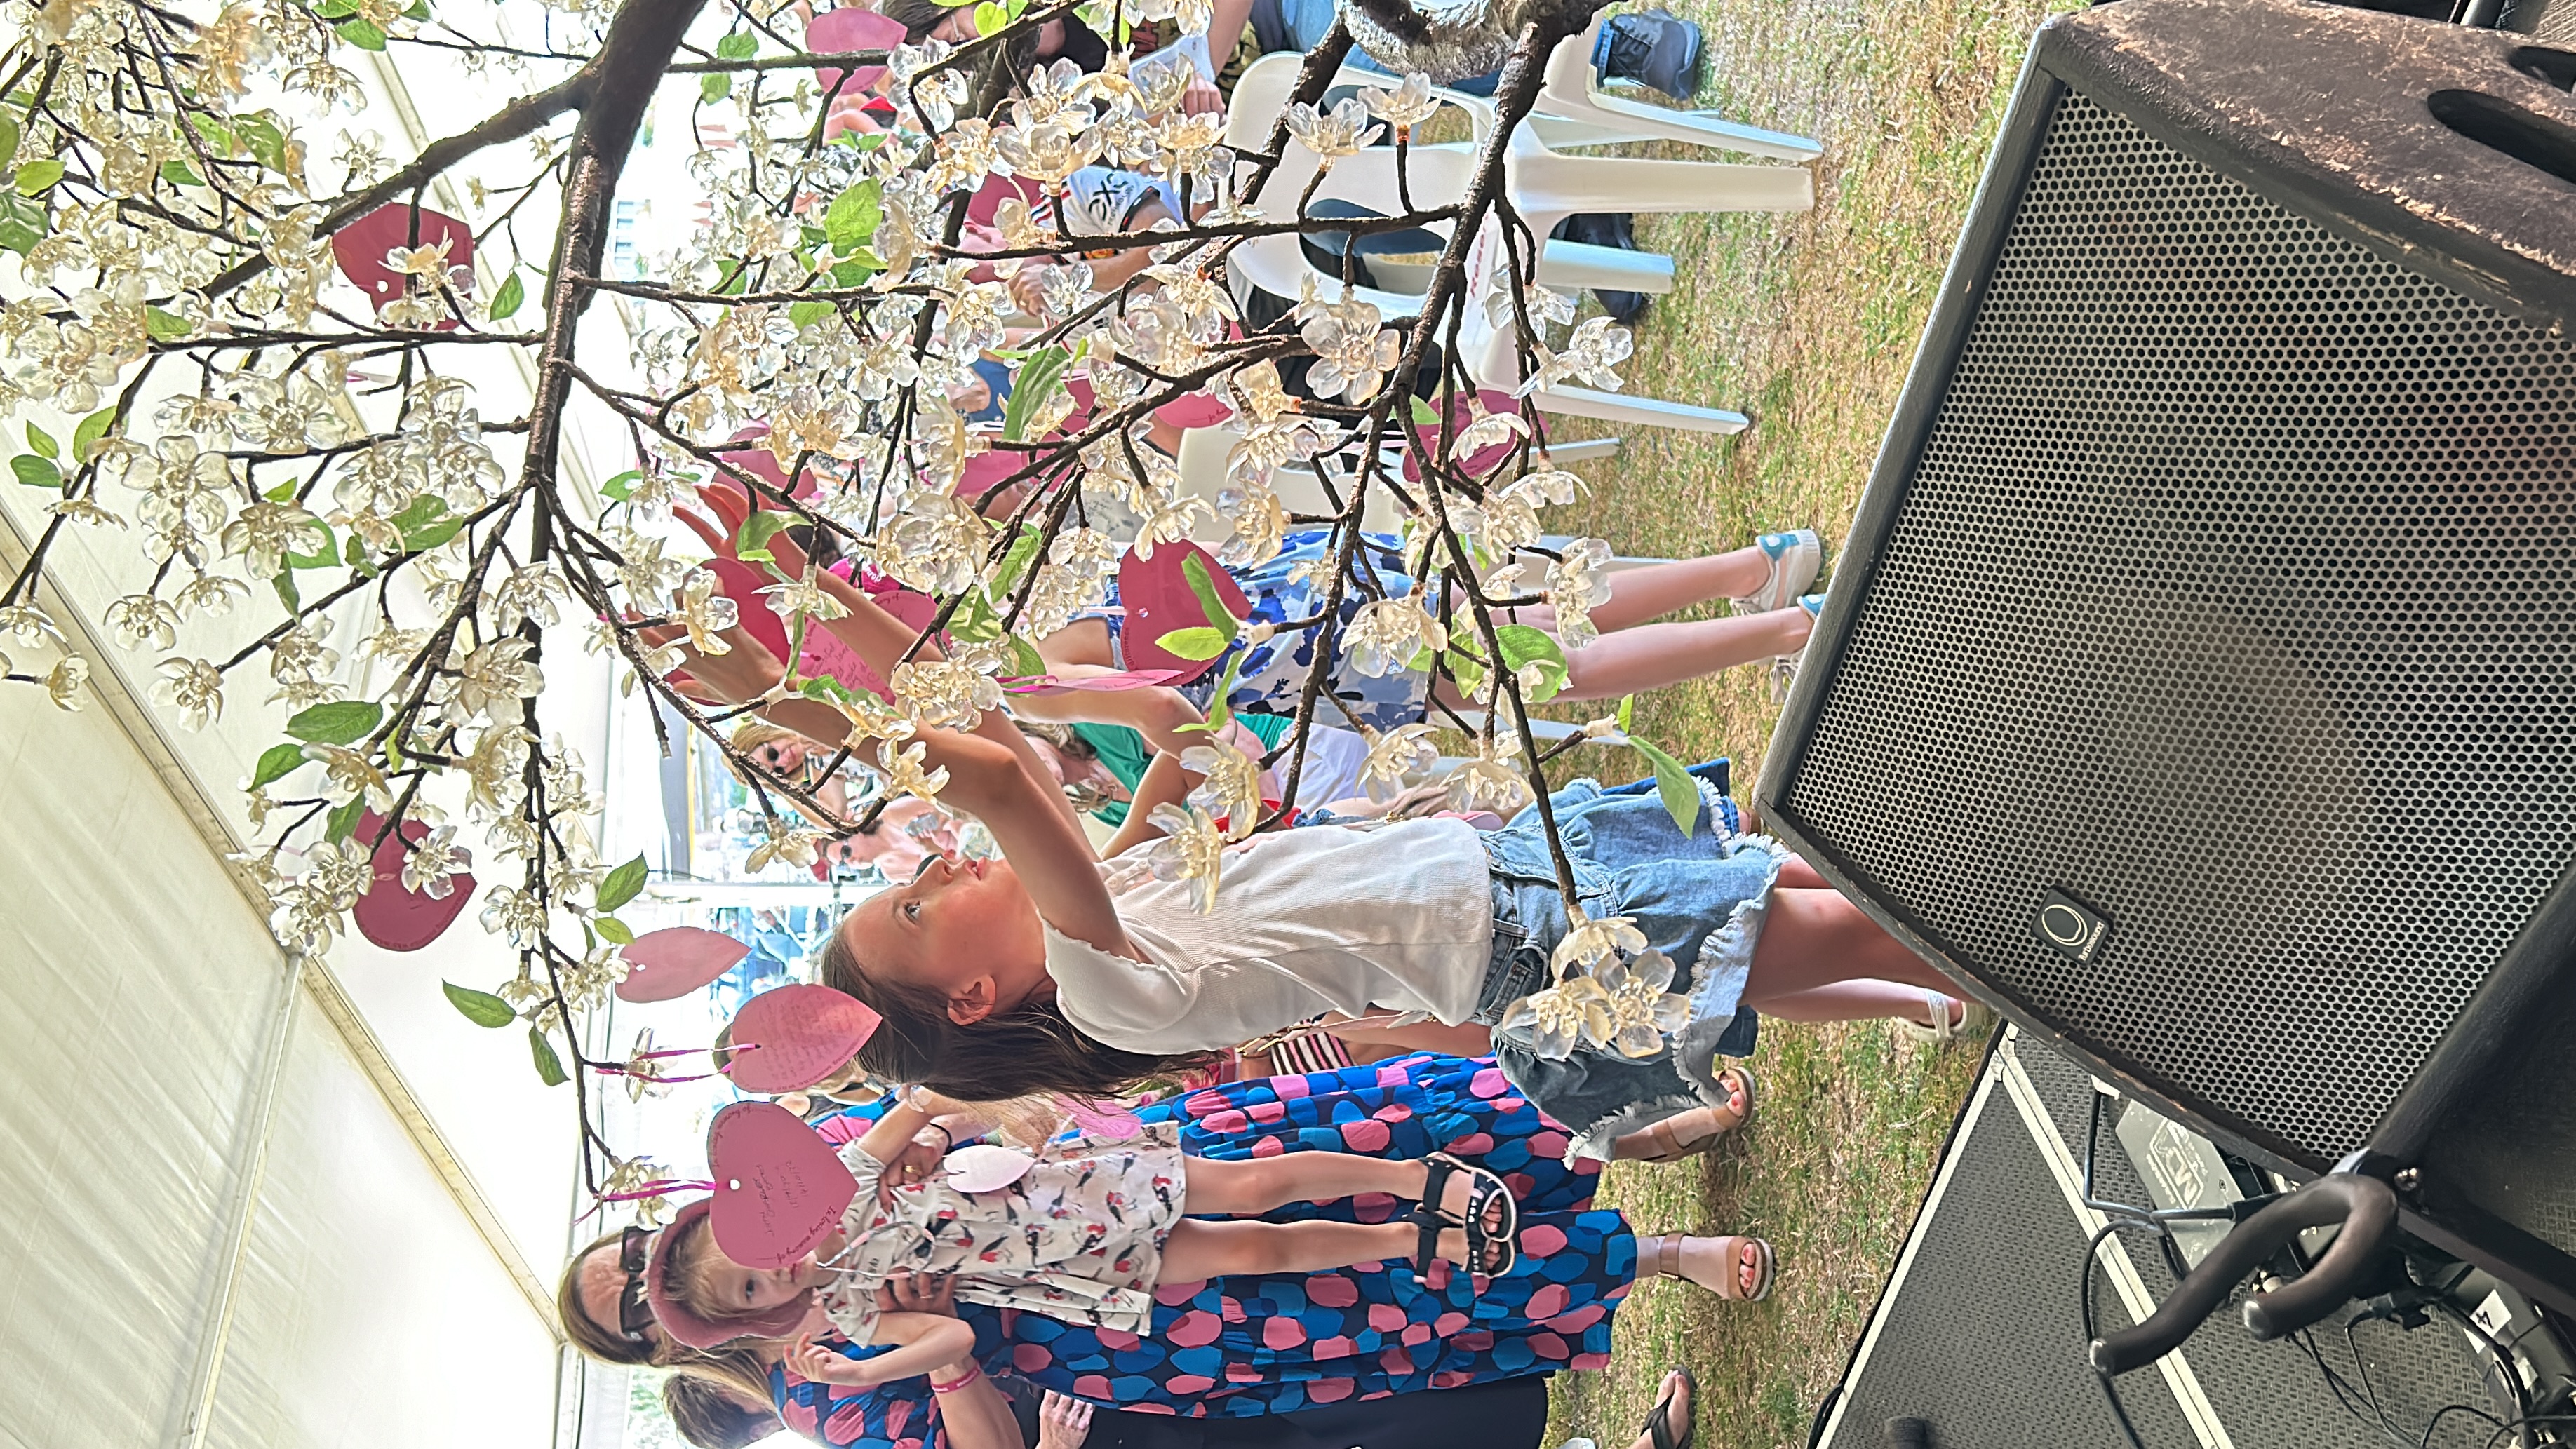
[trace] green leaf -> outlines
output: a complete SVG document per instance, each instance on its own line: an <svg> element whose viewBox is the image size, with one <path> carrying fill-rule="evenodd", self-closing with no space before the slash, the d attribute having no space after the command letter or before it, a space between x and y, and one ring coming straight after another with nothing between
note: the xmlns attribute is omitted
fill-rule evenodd
<svg viewBox="0 0 2576 1449"><path fill-rule="evenodd" d="M1053 398L1054 393L1062 387L1064 374L1071 359L1070 353L1062 347L1048 347L1037 352L1021 365L1015 376L1012 392L1005 409L1004 438L1016 442L1023 438L1029 419Z"/></svg>
<svg viewBox="0 0 2576 1449"><path fill-rule="evenodd" d="M1036 677L1048 673L1044 658L1034 646L1019 636L1015 634L1009 636L1007 641L1012 654L1014 672L1023 677Z"/></svg>
<svg viewBox="0 0 2576 1449"><path fill-rule="evenodd" d="M298 613L301 609L300 593L294 581L292 569L282 568L270 581L274 590L282 605L291 613Z"/></svg>
<svg viewBox="0 0 2576 1449"><path fill-rule="evenodd" d="M763 552L770 540L796 523L794 516L783 513L763 510L749 514L738 532L736 542L738 555L747 558L758 552Z"/></svg>
<svg viewBox="0 0 2576 1449"><path fill-rule="evenodd" d="M59 490L62 480L59 468L51 460L32 455L19 455L11 459L11 468L17 482L25 485Z"/></svg>
<svg viewBox="0 0 2576 1449"><path fill-rule="evenodd" d="M730 95L734 78L726 72L702 75L700 85L701 103L711 104L724 100Z"/></svg>
<svg viewBox="0 0 2576 1449"><path fill-rule="evenodd" d="M185 162L176 158L162 164L159 174L161 179L174 185L200 187L207 185Z"/></svg>
<svg viewBox="0 0 2576 1449"><path fill-rule="evenodd" d="M441 546L458 535L464 527L464 519L444 519L404 533L403 541L407 553L423 552Z"/></svg>
<svg viewBox="0 0 2576 1449"><path fill-rule="evenodd" d="M321 0L313 8L317 18L328 20L344 19L357 14L360 8L355 0Z"/></svg>
<svg viewBox="0 0 2576 1449"><path fill-rule="evenodd" d="M960 597L958 607L950 613L947 632L960 642L974 644L991 642L1001 639L1005 633L999 612L982 588L969 588Z"/></svg>
<svg viewBox="0 0 2576 1449"><path fill-rule="evenodd" d="M720 264L720 279L717 292L727 295L739 295L747 291L749 280L749 265L741 260L727 259Z"/></svg>
<svg viewBox="0 0 2576 1449"><path fill-rule="evenodd" d="M829 271L836 285L845 288L854 288L864 283L869 277L882 270L882 266L871 252L864 250L854 256L834 263Z"/></svg>
<svg viewBox="0 0 2576 1449"><path fill-rule="evenodd" d="M1632 724L1635 696L1631 694L1622 698L1616 710L1616 723L1619 730L1624 736L1632 730Z"/></svg>
<svg viewBox="0 0 2576 1449"><path fill-rule="evenodd" d="M158 307L146 306L147 333L155 340L170 341L185 339L193 330L192 325L183 317Z"/></svg>
<svg viewBox="0 0 2576 1449"><path fill-rule="evenodd" d="M533 1025L529 1029L529 1042L534 1066L543 1084L552 1087L564 1084L568 1078L557 1054L541 1029Z"/></svg>
<svg viewBox="0 0 2576 1449"><path fill-rule="evenodd" d="M992 587L994 595L1008 597L1037 556L1039 548L1044 541L1042 531L1033 525L1024 524L1019 536L1006 551L997 568Z"/></svg>
<svg viewBox="0 0 2576 1449"><path fill-rule="evenodd" d="M1224 640L1230 642L1239 632L1240 626L1214 587L1202 554L1192 553L1183 560L1183 573L1206 617Z"/></svg>
<svg viewBox="0 0 2576 1449"><path fill-rule="evenodd" d="M289 170L290 148L285 132L266 111L234 117L232 128L263 166L283 174Z"/></svg>
<svg viewBox="0 0 2576 1449"><path fill-rule="evenodd" d="M602 497L612 501L624 501L631 497L635 486L645 478L646 474L640 470L628 470L612 477L600 485L598 490Z"/></svg>
<svg viewBox="0 0 2576 1449"><path fill-rule="evenodd" d="M381 52L387 49L387 38L384 32L374 24L362 18L354 18L337 23L334 30L343 41L357 48L374 52Z"/></svg>
<svg viewBox="0 0 2576 1449"><path fill-rule="evenodd" d="M273 746L261 755L255 767L249 788L258 789L283 777L307 762L300 745L292 742Z"/></svg>
<svg viewBox="0 0 2576 1449"><path fill-rule="evenodd" d="M461 1014L478 1026L495 1029L508 1026L516 1019L516 1012L505 1000L494 994L442 981L442 988L446 996Z"/></svg>
<svg viewBox="0 0 2576 1449"><path fill-rule="evenodd" d="M415 21L425 22L433 19L433 13L425 0L413 0L412 4L403 11L404 17Z"/></svg>
<svg viewBox="0 0 2576 1449"><path fill-rule="evenodd" d="M371 701L339 701L310 706L291 717L286 725L287 732L296 739L317 743L346 746L362 739L379 725L383 717L382 705Z"/></svg>
<svg viewBox="0 0 2576 1449"><path fill-rule="evenodd" d="M20 195L27 197L37 196L56 184L65 172L65 164L58 159L44 159L28 163L17 170L15 186Z"/></svg>
<svg viewBox="0 0 2576 1449"><path fill-rule="evenodd" d="M268 501L282 503L294 501L299 484L297 480L291 477L283 480L261 495Z"/></svg>
<svg viewBox="0 0 2576 1449"><path fill-rule="evenodd" d="M15 119L0 113L0 171L4 171L15 158L22 131Z"/></svg>
<svg viewBox="0 0 2576 1449"><path fill-rule="evenodd" d="M837 310L833 303L821 301L806 301L790 303L788 313L791 324L800 329L821 322L834 315Z"/></svg>
<svg viewBox="0 0 2576 1449"><path fill-rule="evenodd" d="M339 566L339 545L337 535L328 524L317 521L302 531L307 537L317 533L321 539L320 547L306 553L288 553L283 556L286 566L291 569L318 569Z"/></svg>
<svg viewBox="0 0 2576 1449"><path fill-rule="evenodd" d="M496 291L487 313L489 320L501 321L515 314L525 301L525 289L523 281L515 268Z"/></svg>
<svg viewBox="0 0 2576 1449"><path fill-rule="evenodd" d="M984 0L975 6L973 16L976 33L979 38L992 35L1009 24L1010 16L1006 7Z"/></svg>
<svg viewBox="0 0 2576 1449"><path fill-rule="evenodd" d="M619 946L630 945L636 940L633 931L613 915L594 916L590 923L601 938Z"/></svg>
<svg viewBox="0 0 2576 1449"><path fill-rule="evenodd" d="M51 218L48 209L41 203L22 198L10 192L0 192L0 248L27 254L48 235Z"/></svg>
<svg viewBox="0 0 2576 1449"><path fill-rule="evenodd" d="M719 59L739 61L751 59L756 55L759 47L758 35L748 31L740 31L723 36L716 45L716 53Z"/></svg>
<svg viewBox="0 0 2576 1449"><path fill-rule="evenodd" d="M72 448L72 459L76 464L89 461L92 446L106 437L116 418L117 409L112 406L97 411L81 421L75 430Z"/></svg>
<svg viewBox="0 0 2576 1449"><path fill-rule="evenodd" d="M348 839L354 831L365 808L364 796L359 796L330 811L326 819L326 839L335 844Z"/></svg>
<svg viewBox="0 0 2576 1449"><path fill-rule="evenodd" d="M881 184L877 179L866 179L851 186L836 196L824 215L823 229L835 252L845 255L870 242L882 222Z"/></svg>
<svg viewBox="0 0 2576 1449"><path fill-rule="evenodd" d="M1472 696L1480 692L1488 669L1481 657L1453 648L1443 652L1442 656L1461 692Z"/></svg>
<svg viewBox="0 0 2576 1449"><path fill-rule="evenodd" d="M1680 761L1651 743L1631 737L1629 744L1652 765L1659 795L1668 812L1685 837L1693 835L1702 802L1697 783Z"/></svg>
<svg viewBox="0 0 2576 1449"><path fill-rule="evenodd" d="M1229 658L1226 668L1213 694L1206 719L1211 731L1222 731L1233 719L1228 700L1238 680L1242 664L1251 650L1235 651Z"/></svg>
<svg viewBox="0 0 2576 1449"><path fill-rule="evenodd" d="M1420 397L1408 397L1410 420L1417 425L1435 428L1438 424L1438 415Z"/></svg>
<svg viewBox="0 0 2576 1449"><path fill-rule="evenodd" d="M31 422L25 425L26 440L33 451L48 460L58 459L60 455L59 445L54 438Z"/></svg>
<svg viewBox="0 0 2576 1449"><path fill-rule="evenodd" d="M1193 661L1211 660L1223 652L1231 641L1229 635L1213 627L1194 627L1168 632L1156 640L1158 647L1178 657Z"/></svg>
<svg viewBox="0 0 2576 1449"><path fill-rule="evenodd" d="M637 896L646 882L647 868L645 857L640 855L610 871L598 887L594 908L599 913L613 912Z"/></svg>
<svg viewBox="0 0 2576 1449"><path fill-rule="evenodd" d="M1496 633L1507 666L1516 673L1525 666L1536 664L1541 672L1541 684L1533 696L1533 702L1545 702L1563 689L1567 668L1561 645L1551 636L1532 625L1506 624L1498 627Z"/></svg>

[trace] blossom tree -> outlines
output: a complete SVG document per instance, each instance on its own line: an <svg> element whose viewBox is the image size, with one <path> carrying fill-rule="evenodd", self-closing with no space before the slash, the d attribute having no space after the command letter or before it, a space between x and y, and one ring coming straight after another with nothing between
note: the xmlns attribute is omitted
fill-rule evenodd
<svg viewBox="0 0 2576 1449"><path fill-rule="evenodd" d="M894 793L937 794L907 736L999 704L1004 684L1044 673L1034 643L1101 598L1127 544L1094 523L1126 516L1142 548L1188 536L1207 512L1138 432L1156 408L1204 394L1234 408L1223 561L1264 562L1292 522L1332 529L1320 595L1362 605L1284 624L1368 672L1427 667L1480 709L1450 791L1463 808L1516 809L1546 761L1523 716L1563 682L1559 646L1501 611L1545 602L1567 642L1583 640L1607 546L1541 551L1540 509L1573 500L1576 480L1548 463L1530 393L1558 381L1614 386L1626 336L1534 282L1539 243L1503 196L1504 137L1535 100L1549 50L1587 17L1536 15L1507 35L1498 114L1463 197L1330 230L1451 229L1416 317L1322 288L1271 326L1242 326L1223 269L1252 240L1326 229L1306 211L1327 170L1392 130L1398 158L1437 104L1423 75L1321 108L1352 40L1341 29L1312 55L1262 150L1226 146L1219 118L1187 113L1177 67L1030 68L1026 41L1070 12L1122 40L1132 24L1207 25L1206 0L986 0L971 7L973 39L858 51L808 45L809 11L773 0L549 0L542 47L502 43L493 9L447 0L17 0L18 37L0 60L0 238L19 276L0 315L0 406L78 422L13 427L10 485L52 493L31 558L0 586L0 675L77 708L88 673L38 589L67 529L139 545L150 581L105 608L105 631L155 661L158 703L200 729L246 688L290 709L289 737L246 765L276 934L293 949L324 949L371 890L445 898L475 844L513 878L484 884L480 922L517 961L495 993L450 988L469 1017L528 1022L538 1071L585 1094L586 1068L657 1074L648 1042L623 1061L592 1060L577 1025L619 981L644 862L603 863L582 822L599 807L582 762L538 726L549 651L572 630L734 767L768 823L763 862L808 863L817 844L865 827ZM889 698L789 668L774 687L838 706L852 725L839 757L783 771L734 746L729 725L765 700L716 700L674 676L738 638L744 604L670 523L705 488L738 505L714 547L763 575L759 599L796 639L843 606L772 542L789 528L934 599L947 650L896 670ZM614 199L651 101L673 74L693 79L697 122L725 112L738 143L691 161L710 218L686 251L635 281L602 265ZM361 51L446 55L514 99L397 165L335 129ZM1617 930L1575 932L1562 986L1530 1007L1554 1032L1641 1045L1663 1000L1627 981ZM1004 335L1014 269L1038 256L1144 248L1151 263L1112 283L1084 264L1045 268L1002 428L970 427L948 393ZM1210 735L1191 806L1171 815L1173 859L1213 895L1219 818L1238 836L1260 816L1259 764ZM1067 180L1094 163L1169 180L1191 213L1152 231L1067 241ZM1359 558L1363 509L1391 497L1417 577L1437 571L1449 588L1386 598ZM577 407L611 418L633 447L626 471L590 490L567 480L565 419ZM1366 772L1374 790L1418 779L1440 716L1378 736ZM1489 410L1464 366L1462 336L1499 334L1519 369L1518 398ZM650 1196L655 1169L610 1155L586 1094L581 1115L591 1190ZM501 353L525 359L526 410L489 417L475 381ZM1290 462L1318 470L1335 511L1293 521L1270 482ZM855 755L890 786L866 809L839 809L817 783ZM997 175L1018 182L977 252L964 247L969 202ZM893 122L850 129L848 91L881 66ZM604 293L642 320L640 349L581 325ZM956 490L971 464L1018 500L989 519ZM470 223L422 207L433 182L472 196ZM187 647L220 615L243 644L201 655ZM1305 356L1308 397L1290 396L1278 365ZM1293 799L1303 743L1278 767ZM336 141L334 185L313 151Z"/></svg>

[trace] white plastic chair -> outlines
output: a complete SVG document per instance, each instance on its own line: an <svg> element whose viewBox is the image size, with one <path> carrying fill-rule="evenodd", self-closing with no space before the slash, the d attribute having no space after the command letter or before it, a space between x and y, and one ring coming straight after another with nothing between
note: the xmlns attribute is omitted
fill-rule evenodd
<svg viewBox="0 0 2576 1449"><path fill-rule="evenodd" d="M1538 103L1541 110L1560 123L1546 139L1554 146L1608 144L1620 141L1656 139L1689 143L1792 162L1812 161L1822 156L1822 146L1812 139L1731 122L1710 112L1686 111L1640 103L1601 92L1594 87L1595 71L1591 58L1607 15L1598 13L1584 34L1565 40L1552 52ZM1593 132L1587 139L1582 128Z"/></svg>

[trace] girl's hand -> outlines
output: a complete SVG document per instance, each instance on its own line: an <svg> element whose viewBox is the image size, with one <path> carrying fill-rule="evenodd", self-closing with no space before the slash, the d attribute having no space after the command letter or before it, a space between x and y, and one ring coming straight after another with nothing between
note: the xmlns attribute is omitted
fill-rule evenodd
<svg viewBox="0 0 2576 1449"><path fill-rule="evenodd" d="M1009 293L1019 311L1031 317L1043 317L1043 282L1049 266L1043 259L1028 259L1008 281Z"/></svg>
<svg viewBox="0 0 2576 1449"><path fill-rule="evenodd" d="M741 704L764 697L783 680L787 666L739 625L723 630L720 635L730 647L724 655L708 656L686 645L686 630L676 625L640 629L639 636L649 645L656 648L679 640L685 653L682 666L696 682L728 703Z"/></svg>
<svg viewBox="0 0 2576 1449"><path fill-rule="evenodd" d="M787 1370L809 1381L831 1383L854 1387L869 1387L877 1380L867 1370L867 1361L853 1360L819 1344L809 1335L800 1337L782 1358Z"/></svg>
<svg viewBox="0 0 2576 1449"><path fill-rule="evenodd" d="M1040 1408L1038 1449L1079 1449L1086 1441L1093 1413L1093 1404L1048 1390Z"/></svg>
<svg viewBox="0 0 2576 1449"><path fill-rule="evenodd" d="M891 1207L895 1190L923 1182L939 1171L950 1146L950 1139L945 1129L934 1124L923 1128L888 1161L880 1183L880 1200L882 1205Z"/></svg>
<svg viewBox="0 0 2576 1449"><path fill-rule="evenodd" d="M878 1307L885 1312L910 1312L952 1318L956 1317L954 1305L955 1281L953 1274L906 1272L892 1275L878 1291Z"/></svg>

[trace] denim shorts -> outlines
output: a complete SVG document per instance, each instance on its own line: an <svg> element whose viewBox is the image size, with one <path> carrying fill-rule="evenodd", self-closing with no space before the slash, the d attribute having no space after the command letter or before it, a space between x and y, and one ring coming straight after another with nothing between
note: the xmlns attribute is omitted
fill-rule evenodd
<svg viewBox="0 0 2576 1449"><path fill-rule="evenodd" d="M1540 1108L1573 1131L1569 1155L1607 1158L1612 1139L1698 1105L1725 1107L1731 1094L1719 1077L1727 1057L1747 1056L1757 1044L1758 1016L1740 1001L1782 853L1772 842L1738 833L1736 808L1725 796L1726 762L1696 767L1705 806L1693 835L1684 838L1648 781L1615 791L1581 780L1549 797L1575 878L1577 902L1591 920L1624 915L1686 975L1691 1018L1659 1054L1641 1059L1580 1048L1566 1060L1547 1060L1531 1050L1527 1029L1495 1032L1496 1053L1506 1077ZM1549 959L1570 924L1551 855L1534 806L1484 840L1491 868L1495 943L1476 1019L1497 1023L1510 1003L1550 984Z"/></svg>

